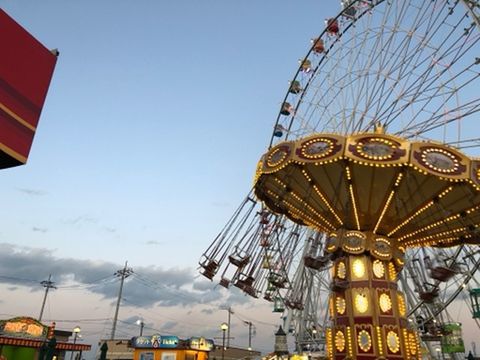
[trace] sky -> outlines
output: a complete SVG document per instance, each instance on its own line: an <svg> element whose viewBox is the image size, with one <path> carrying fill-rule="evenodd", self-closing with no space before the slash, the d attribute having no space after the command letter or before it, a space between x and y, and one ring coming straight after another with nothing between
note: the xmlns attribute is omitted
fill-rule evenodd
<svg viewBox="0 0 480 360"><path fill-rule="evenodd" d="M68 330L78 325L82 328L83 342L95 345L99 339L110 337L119 281L113 274L127 263L135 273L126 280L116 337L129 338L139 333L135 321L141 318L146 322L146 333L174 334L184 338L198 336L221 337L220 324L227 320L226 306L233 309L231 334L233 345L247 346L248 327L243 322L252 321L258 331L252 342L254 348L267 352L273 349L273 333L281 322L279 314L271 312L271 304L251 299L236 291L225 291L198 274L197 266L200 256L221 229L251 187L256 163L267 147L278 110L291 79L310 46L310 41L323 30L325 19L336 15L340 9L340 1L332 0L294 2L285 0L241 1L222 0L128 1L0 0L0 7L24 27L49 49L58 48L60 54L27 165L0 171L0 194L4 208L0 218L0 319L21 315L38 317L44 293L40 282L50 275L58 288L49 292L43 317L45 321L56 321L58 328ZM94 359L94 350L84 357Z"/></svg>

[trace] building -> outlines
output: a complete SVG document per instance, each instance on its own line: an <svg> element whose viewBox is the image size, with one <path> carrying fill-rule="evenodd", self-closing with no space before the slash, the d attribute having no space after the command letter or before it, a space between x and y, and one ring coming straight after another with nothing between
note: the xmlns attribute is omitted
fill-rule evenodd
<svg viewBox="0 0 480 360"><path fill-rule="evenodd" d="M105 344L107 345L106 360L132 360L134 356L134 349L130 345L130 339L116 339L112 340L108 339L103 339L99 341L99 346L96 358L99 358L101 350L101 347Z"/></svg>
<svg viewBox="0 0 480 360"><path fill-rule="evenodd" d="M0 320L0 358L3 357L2 360L35 360L48 353L56 357L57 360L64 360L67 352L75 352L81 356L81 352L90 350L91 345L79 344L68 342L72 332L59 330L55 330L55 323L49 326L45 325L30 317L18 317L6 320Z"/></svg>
<svg viewBox="0 0 480 360"><path fill-rule="evenodd" d="M222 351L222 346L216 345L214 350L209 354L209 360L222 360L222 358L225 360L238 360L242 359L246 360L251 359L259 359L261 356L261 352L254 350L250 350L243 348L233 347L229 347Z"/></svg>
<svg viewBox="0 0 480 360"><path fill-rule="evenodd" d="M156 334L149 336L141 336L132 338L131 345L134 350L134 360L209 360L209 354L215 347L213 340L202 338L204 337L193 337L189 339L180 339L176 336L167 336Z"/></svg>
<svg viewBox="0 0 480 360"><path fill-rule="evenodd" d="M203 338L192 338L188 340L181 340L176 337L167 336L163 336L164 339L177 339L183 344L176 348L154 347L156 337L158 342L162 335L157 335L137 337L132 339L120 339L110 340L104 339L100 340L96 359L100 357L101 348L103 344L107 345L108 349L106 353L106 360L142 360L147 359L152 356L152 360L162 360L163 353L172 355L172 348L175 355L175 360L187 360L191 358L199 360L203 357L198 355L198 350L189 349L188 341ZM214 345L212 349L208 354L208 360L222 360L222 353L224 360L259 359L262 354L258 351L235 347L226 348L224 352L222 352L222 346ZM139 346L139 342L144 344ZM152 352L152 355L147 354ZM185 341L187 344L185 348ZM143 353L143 359L141 356Z"/></svg>

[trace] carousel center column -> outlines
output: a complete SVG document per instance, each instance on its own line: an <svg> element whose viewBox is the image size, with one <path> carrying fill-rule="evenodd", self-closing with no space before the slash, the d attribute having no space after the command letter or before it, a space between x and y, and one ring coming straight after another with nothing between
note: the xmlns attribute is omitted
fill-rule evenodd
<svg viewBox="0 0 480 360"><path fill-rule="evenodd" d="M420 359L418 335L410 328L406 317L407 312L404 294L398 290L397 277L403 266L404 252L393 239L366 232L341 229L331 234L327 240L326 252L331 254L333 259L331 291L329 311L332 326L327 330L327 347L329 359Z"/></svg>

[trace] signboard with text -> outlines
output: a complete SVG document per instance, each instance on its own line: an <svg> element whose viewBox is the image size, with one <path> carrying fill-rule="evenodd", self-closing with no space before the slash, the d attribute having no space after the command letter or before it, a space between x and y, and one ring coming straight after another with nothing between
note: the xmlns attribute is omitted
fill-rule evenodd
<svg viewBox="0 0 480 360"><path fill-rule="evenodd" d="M202 337L192 337L189 342L189 345L190 349L197 350L208 351L212 351L214 348L214 344L213 340L209 339L206 339Z"/></svg>
<svg viewBox="0 0 480 360"><path fill-rule="evenodd" d="M132 340L132 346L135 348L178 348L179 340L177 336L164 336L157 334L155 334L151 336L146 336L134 337Z"/></svg>
<svg viewBox="0 0 480 360"><path fill-rule="evenodd" d="M48 332L48 326L45 326L32 318L26 317L18 317L12 319L0 321L0 335L4 335L9 336L16 337L39 338L45 338Z"/></svg>
<svg viewBox="0 0 480 360"><path fill-rule="evenodd" d="M162 349L195 350L208 352L214 350L215 345L213 340L202 337L193 337L183 341L176 336L168 335L168 336L157 334L150 336L145 336L133 337L131 340L132 347L138 349Z"/></svg>

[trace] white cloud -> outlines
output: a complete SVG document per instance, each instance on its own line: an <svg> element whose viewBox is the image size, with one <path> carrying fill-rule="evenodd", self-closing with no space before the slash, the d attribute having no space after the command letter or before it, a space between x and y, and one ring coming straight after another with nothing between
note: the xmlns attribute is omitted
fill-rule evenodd
<svg viewBox="0 0 480 360"><path fill-rule="evenodd" d="M257 327L259 335L254 339L254 347L258 347L265 351L271 351L273 347L273 334L279 323L278 314L272 314L270 304L247 297L236 288L229 291L198 276L194 269L184 268L165 269L154 266L133 266L134 273L127 278L124 285L116 337L126 339L139 334L139 326L134 323L141 317L145 321L144 334L160 333L177 335L182 338L194 336L204 336L212 338L222 336L218 326L227 319L226 311L221 309L222 305L227 304L235 309L235 314L232 320L232 345L246 346L248 339L248 331L243 325L242 319L247 319L244 314L258 322ZM60 258L51 249L22 247L6 243L0 243L0 303L2 303L2 318L18 316L38 316L44 293L44 289L39 282L47 279L50 273L57 288L49 292L43 318L44 324L55 320L59 329L69 330L78 325L82 328L83 342L96 345L100 338L109 338L119 287L119 278L113 275L116 271L122 269L124 265L107 262ZM95 349L89 354L85 354L86 359L94 359Z"/></svg>
<svg viewBox="0 0 480 360"><path fill-rule="evenodd" d="M17 188L18 191L28 195L35 196L42 196L47 195L47 192L42 190L34 189L21 188Z"/></svg>

